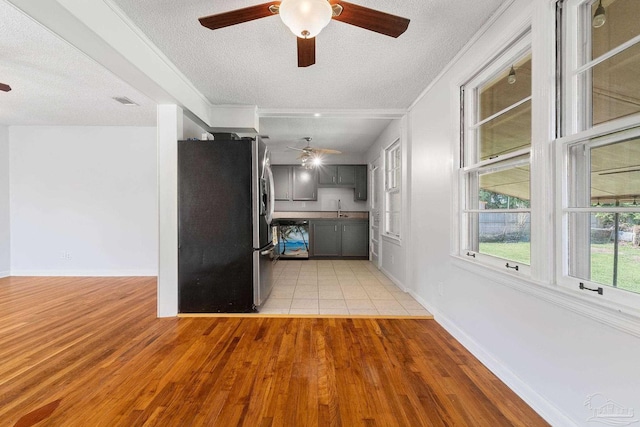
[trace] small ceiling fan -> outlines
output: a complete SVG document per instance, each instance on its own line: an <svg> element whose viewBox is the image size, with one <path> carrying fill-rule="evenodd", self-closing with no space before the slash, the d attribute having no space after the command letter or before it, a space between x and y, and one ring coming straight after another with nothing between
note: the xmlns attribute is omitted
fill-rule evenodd
<svg viewBox="0 0 640 427"><path fill-rule="evenodd" d="M340 154L343 152L336 150L332 149L316 148L310 146L310 143L313 137L304 137L303 139L307 142L307 146L303 148L299 148L293 147L288 146L287 148L302 152L298 158L301 162L301 164L307 168L312 168L315 166L319 166L322 162L322 155L329 154Z"/></svg>
<svg viewBox="0 0 640 427"><path fill-rule="evenodd" d="M298 61L298 67L306 67L315 64L315 38L319 33L332 19L350 24L365 29L396 38L405 32L411 20L340 0L284 0L271 2L227 12L199 18L201 25L212 30L221 28L275 15L280 15L281 19L297 37Z"/></svg>
<svg viewBox="0 0 640 427"><path fill-rule="evenodd" d="M11 91L11 87L10 86L6 84L0 83L0 91L8 92Z"/></svg>
<svg viewBox="0 0 640 427"><path fill-rule="evenodd" d="M299 148L288 146L287 148L298 151L301 151L302 153L299 158L314 156L325 154L342 154L342 152L337 150L332 149L314 148L309 145L313 137L305 137L301 138L307 142L307 146L303 148Z"/></svg>

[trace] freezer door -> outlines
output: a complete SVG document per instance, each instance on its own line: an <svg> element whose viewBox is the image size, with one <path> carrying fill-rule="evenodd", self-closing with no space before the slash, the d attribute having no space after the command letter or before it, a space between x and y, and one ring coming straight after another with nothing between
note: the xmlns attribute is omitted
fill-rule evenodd
<svg viewBox="0 0 640 427"><path fill-rule="evenodd" d="M255 231L252 226L252 149L251 141L182 141L178 142L178 270L179 312L187 313L252 312L254 295L252 269Z"/></svg>
<svg viewBox="0 0 640 427"><path fill-rule="evenodd" d="M273 287L273 269L274 265L277 261L275 250L275 246L272 244L263 249L254 251L254 270L254 305L257 307L261 306L268 297Z"/></svg>

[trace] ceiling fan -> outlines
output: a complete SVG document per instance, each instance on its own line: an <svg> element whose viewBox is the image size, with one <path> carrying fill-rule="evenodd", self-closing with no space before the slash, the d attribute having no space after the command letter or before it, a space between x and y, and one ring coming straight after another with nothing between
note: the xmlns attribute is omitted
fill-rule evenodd
<svg viewBox="0 0 640 427"><path fill-rule="evenodd" d="M340 154L343 152L336 150L332 149L316 148L310 146L310 143L313 137L304 137L303 139L307 142L307 146L303 148L299 148L293 147L288 146L287 148L302 152L298 158L301 162L302 166L309 168L313 168L315 166L319 166L321 162L322 155L329 154Z"/></svg>
<svg viewBox="0 0 640 427"><path fill-rule="evenodd" d="M6 92L12 91L10 86L6 84L0 83L0 90Z"/></svg>
<svg viewBox="0 0 640 427"><path fill-rule="evenodd" d="M315 38L318 34L332 19L350 24L365 29L396 38L406 31L411 20L340 0L283 0L270 2L222 13L199 18L200 23L205 27L213 30L279 14L283 21L297 37L298 61L298 67L306 67L315 64Z"/></svg>

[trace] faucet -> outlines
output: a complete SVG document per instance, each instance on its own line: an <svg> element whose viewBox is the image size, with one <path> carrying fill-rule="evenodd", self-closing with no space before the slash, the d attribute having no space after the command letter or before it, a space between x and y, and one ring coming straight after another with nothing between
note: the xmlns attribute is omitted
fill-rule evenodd
<svg viewBox="0 0 640 427"><path fill-rule="evenodd" d="M337 204L337 209L338 207L337 214L338 218L342 217L341 208L341 203L340 199L338 199Z"/></svg>

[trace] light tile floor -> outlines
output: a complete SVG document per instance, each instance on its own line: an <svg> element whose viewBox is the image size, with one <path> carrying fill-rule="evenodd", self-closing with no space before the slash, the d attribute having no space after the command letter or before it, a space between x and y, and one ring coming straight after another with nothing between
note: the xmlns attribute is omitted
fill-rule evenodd
<svg viewBox="0 0 640 427"><path fill-rule="evenodd" d="M263 314L348 315L430 316L432 315L412 297L399 288L387 277L368 261L328 260L281 260L276 265L274 272L274 287L267 301L258 310Z"/></svg>

